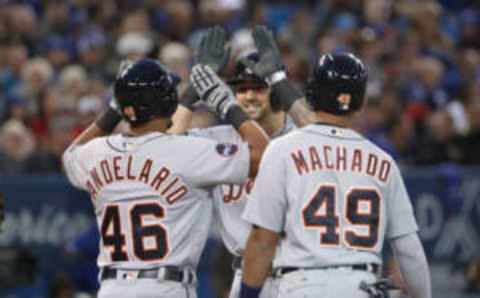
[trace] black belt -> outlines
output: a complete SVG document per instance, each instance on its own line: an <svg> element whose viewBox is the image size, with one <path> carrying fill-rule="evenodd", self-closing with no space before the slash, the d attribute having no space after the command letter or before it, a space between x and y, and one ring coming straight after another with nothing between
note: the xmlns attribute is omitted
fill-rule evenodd
<svg viewBox="0 0 480 298"><path fill-rule="evenodd" d="M309 267L305 268L297 267L279 267L274 270L274 276L279 276L296 271L301 270L324 270L329 269L348 268L353 270L366 271L378 275L380 272L380 265L373 263L366 264L348 264L330 265L318 267Z"/></svg>
<svg viewBox="0 0 480 298"><path fill-rule="evenodd" d="M194 283L196 280L195 273L190 270L182 270L176 267L162 267L160 268L151 269L133 270L125 270L110 268L104 268L101 273L100 279L103 281L109 279L128 279L132 276L138 279L159 279L167 281L172 281L190 284ZM129 274L130 271L134 274Z"/></svg>
<svg viewBox="0 0 480 298"><path fill-rule="evenodd" d="M240 256L234 256L233 262L232 263L232 267L234 270L241 269L242 269L242 264L243 258Z"/></svg>

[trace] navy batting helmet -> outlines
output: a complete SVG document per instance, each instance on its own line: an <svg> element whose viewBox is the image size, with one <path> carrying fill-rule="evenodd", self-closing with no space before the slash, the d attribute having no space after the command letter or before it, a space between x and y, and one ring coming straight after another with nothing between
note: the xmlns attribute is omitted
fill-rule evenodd
<svg viewBox="0 0 480 298"><path fill-rule="evenodd" d="M268 87L266 80L256 75L246 62L249 61L254 63L258 63L259 59L259 55L255 52L243 57L238 59L236 63L233 76L227 81L230 85L235 86L242 84L246 84L257 85Z"/></svg>
<svg viewBox="0 0 480 298"><path fill-rule="evenodd" d="M260 59L258 52L254 52L237 60L233 76L226 82L236 90L242 87L253 87L268 88L269 86L268 82L264 79L256 75L246 62L247 60L256 64ZM272 99L271 102L271 106L274 111L281 110L280 103Z"/></svg>
<svg viewBox="0 0 480 298"><path fill-rule="evenodd" d="M178 104L178 97L176 88L181 79L166 69L160 62L152 59L143 59L126 67L119 75L116 80L114 86L114 95L125 119L133 125L137 125L145 123L155 118L160 117L168 118L172 116L176 109Z"/></svg>
<svg viewBox="0 0 480 298"><path fill-rule="evenodd" d="M354 55L350 53L329 53L321 56L306 86L306 98L314 111L323 111L337 115L344 115L359 110L363 104L365 95L367 79L367 71L362 61Z"/></svg>

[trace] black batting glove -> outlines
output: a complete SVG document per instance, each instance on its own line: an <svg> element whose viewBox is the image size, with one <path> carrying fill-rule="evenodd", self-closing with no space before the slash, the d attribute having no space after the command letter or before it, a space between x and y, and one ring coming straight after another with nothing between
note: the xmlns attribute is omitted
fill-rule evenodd
<svg viewBox="0 0 480 298"><path fill-rule="evenodd" d="M222 27L216 26L215 27L208 29L207 33L203 37L201 41L198 49L197 60L197 64L208 65L214 72L219 73L223 70L228 61L230 53L230 49L225 47L226 41L226 33Z"/></svg>
<svg viewBox="0 0 480 298"><path fill-rule="evenodd" d="M256 64L250 61L246 61L247 65L251 68L256 75L268 81L271 85L282 79L286 78L283 62L282 63L280 52L274 39L272 32L264 26L257 26L252 30L252 35L260 57L260 59Z"/></svg>

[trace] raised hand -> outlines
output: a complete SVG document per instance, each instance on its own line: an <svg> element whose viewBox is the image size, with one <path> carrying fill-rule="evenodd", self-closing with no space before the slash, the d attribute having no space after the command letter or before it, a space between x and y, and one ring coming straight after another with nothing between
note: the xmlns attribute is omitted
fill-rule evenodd
<svg viewBox="0 0 480 298"><path fill-rule="evenodd" d="M208 29L207 33L203 37L200 43L197 56L197 63L199 64L208 65L213 71L217 73L221 72L228 61L230 52L228 48L225 47L226 41L226 33L222 27L216 26L215 27Z"/></svg>
<svg viewBox="0 0 480 298"><path fill-rule="evenodd" d="M191 83L198 95L202 100L206 101L210 110L219 115L221 119L225 119L228 110L233 106L237 104L235 97L229 86L225 84L211 68L207 65L198 64L193 67L190 77Z"/></svg>
<svg viewBox="0 0 480 298"><path fill-rule="evenodd" d="M260 57L260 59L256 64L248 60L247 64L257 76L271 81L271 76L276 73L284 70L284 66L282 62L280 53L271 31L264 26L257 26L252 30L252 35Z"/></svg>

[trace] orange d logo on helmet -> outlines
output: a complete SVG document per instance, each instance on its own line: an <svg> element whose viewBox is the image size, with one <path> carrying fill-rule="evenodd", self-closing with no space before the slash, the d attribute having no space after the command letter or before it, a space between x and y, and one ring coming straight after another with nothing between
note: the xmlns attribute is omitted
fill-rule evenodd
<svg viewBox="0 0 480 298"><path fill-rule="evenodd" d="M135 121L136 120L136 116L134 108L131 106L127 106L129 107L125 107L123 111L125 116L131 121Z"/></svg>
<svg viewBox="0 0 480 298"><path fill-rule="evenodd" d="M337 101L338 101L340 105L340 109L345 111L348 110L349 110L350 106L351 99L351 95L347 93L342 93L337 97Z"/></svg>

